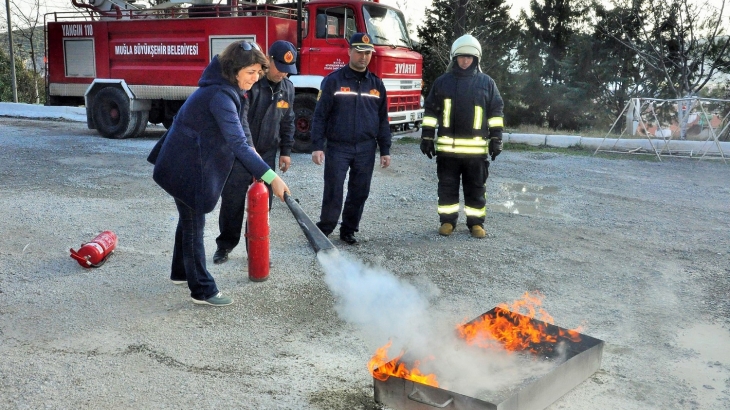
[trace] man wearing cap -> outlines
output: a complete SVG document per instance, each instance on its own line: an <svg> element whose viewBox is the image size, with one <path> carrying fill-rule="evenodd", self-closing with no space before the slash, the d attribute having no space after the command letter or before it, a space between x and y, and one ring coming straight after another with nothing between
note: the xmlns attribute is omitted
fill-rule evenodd
<svg viewBox="0 0 730 410"><path fill-rule="evenodd" d="M336 227L341 213L340 239L351 246L357 243L354 233L358 231L365 203L368 198L377 148L380 154L380 167L385 168L390 165L391 134L388 120L386 91L381 79L366 69L374 52L372 41L366 33L354 33L350 39L349 64L329 74L322 82L312 122L311 134L313 151L311 160L319 166L324 162L324 187L321 213L317 227L328 236ZM344 182L349 172L349 176L346 199L343 205Z"/></svg>
<svg viewBox="0 0 730 410"><path fill-rule="evenodd" d="M293 144L294 126L294 113L293 109L294 87L287 75L297 73L296 64L297 50L290 42L279 40L270 45L268 56L270 62L268 72L245 94L250 104L247 116L252 138L249 143L269 166L273 169L275 165L277 152L279 152L278 166L281 171L286 173L291 163L290 155ZM220 235L216 238L217 248L213 258L215 265L228 261L228 255L240 241L244 215L246 195L254 177L236 160L222 192L219 219ZM272 192L269 188L269 205L271 206Z"/></svg>

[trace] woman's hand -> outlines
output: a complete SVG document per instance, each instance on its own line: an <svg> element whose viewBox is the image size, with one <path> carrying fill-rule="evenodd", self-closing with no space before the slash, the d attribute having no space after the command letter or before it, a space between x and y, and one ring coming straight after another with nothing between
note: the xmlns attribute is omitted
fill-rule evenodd
<svg viewBox="0 0 730 410"><path fill-rule="evenodd" d="M283 202L285 201L284 196L285 192L291 195L291 193L288 187L281 177L277 176L270 184L273 190L273 194Z"/></svg>

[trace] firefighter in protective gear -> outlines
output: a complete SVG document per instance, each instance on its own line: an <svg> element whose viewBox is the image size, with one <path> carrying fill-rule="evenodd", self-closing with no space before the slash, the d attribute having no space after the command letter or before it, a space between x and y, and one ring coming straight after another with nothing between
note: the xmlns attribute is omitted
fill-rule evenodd
<svg viewBox="0 0 730 410"><path fill-rule="evenodd" d="M426 100L422 131L421 151L430 158L436 155L438 183L438 212L441 225L438 233L446 237L452 234L459 216L459 187L463 185L466 222L472 236L478 238L485 238L484 222L486 215L486 181L488 177L489 157L493 160L502 152L503 102L493 78L481 72L479 65L482 54L481 44L472 35L464 35L456 40L451 47L451 61L446 72L435 81Z"/></svg>

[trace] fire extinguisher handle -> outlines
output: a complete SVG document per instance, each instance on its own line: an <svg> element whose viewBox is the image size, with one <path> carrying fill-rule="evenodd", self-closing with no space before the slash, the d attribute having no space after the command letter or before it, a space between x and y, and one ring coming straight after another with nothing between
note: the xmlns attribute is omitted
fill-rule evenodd
<svg viewBox="0 0 730 410"><path fill-rule="evenodd" d="M114 252L115 251L111 251L97 264L88 263L91 268L97 268L102 266L109 258Z"/></svg>

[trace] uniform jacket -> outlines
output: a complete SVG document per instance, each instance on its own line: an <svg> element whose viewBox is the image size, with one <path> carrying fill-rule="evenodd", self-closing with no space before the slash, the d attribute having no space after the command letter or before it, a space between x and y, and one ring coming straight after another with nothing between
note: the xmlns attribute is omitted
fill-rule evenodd
<svg viewBox="0 0 730 410"><path fill-rule="evenodd" d="M331 73L323 79L319 98L314 112L311 133L313 151L323 150L325 140L329 143L355 143L376 139L381 156L390 155L391 135L388 121L387 100L386 91L382 80L368 70L363 80L358 80L355 73L348 65Z"/></svg>
<svg viewBox="0 0 730 410"><path fill-rule="evenodd" d="M280 82L272 86L266 76L256 82L248 93L250 100L250 108L248 114L248 120L255 149L262 154L274 149L278 148L281 156L290 156L294 140L294 113L293 109L294 99L294 85L289 79L285 78Z"/></svg>
<svg viewBox="0 0 730 410"><path fill-rule="evenodd" d="M438 137L449 137L457 139L472 139L477 136L485 139L489 137L489 119L499 118L501 123L504 103L493 79L487 75L478 71L476 65L464 70L455 65L453 69L437 78L433 84L425 103L424 120L429 117L435 118L438 123ZM422 138L435 138L435 127L427 125L424 121L422 133ZM439 151L438 155L455 156L463 156ZM482 123L480 129L474 129L475 120ZM480 113L474 107L481 107ZM445 102L450 101L450 107Z"/></svg>
<svg viewBox="0 0 730 410"><path fill-rule="evenodd" d="M236 157L256 178L260 178L271 169L247 143L247 138L242 125L241 116L244 108L239 88L233 85L222 76L221 66L216 56L205 69L198 84L199 88L188 98L179 111L160 148L154 163L153 179L168 193L197 211L207 213L213 210L220 196L223 187Z"/></svg>

